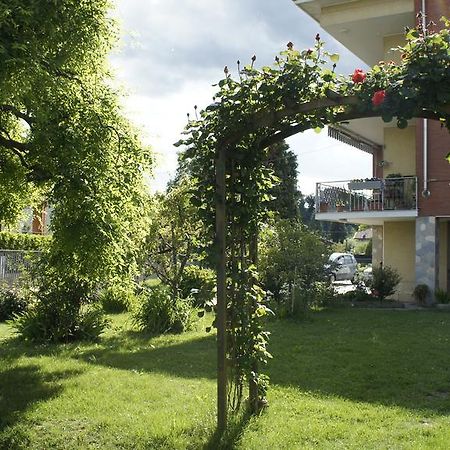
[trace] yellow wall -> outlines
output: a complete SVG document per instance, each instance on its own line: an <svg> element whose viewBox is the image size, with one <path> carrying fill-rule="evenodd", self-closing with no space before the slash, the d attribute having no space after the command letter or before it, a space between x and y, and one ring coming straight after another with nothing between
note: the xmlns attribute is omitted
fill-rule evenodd
<svg viewBox="0 0 450 450"><path fill-rule="evenodd" d="M405 129L400 129L396 127L386 127L384 130L384 141L385 145L383 153L383 159L389 163L383 169L383 176L385 177L390 174L400 173L403 176L412 176L416 174L415 143L415 126L410 125Z"/></svg>
<svg viewBox="0 0 450 450"><path fill-rule="evenodd" d="M397 35L386 36L383 38L384 50L384 58L386 62L393 61L398 64L401 62L401 52L397 51L390 50L399 46L404 46L406 42L404 34L399 34Z"/></svg>
<svg viewBox="0 0 450 450"><path fill-rule="evenodd" d="M447 291L447 260L448 238L447 229L449 222L440 222L439 229L439 282L438 284L440 289Z"/></svg>
<svg viewBox="0 0 450 450"><path fill-rule="evenodd" d="M412 292L415 286L415 222L410 222L402 221L400 222L385 222L384 227L384 265L394 268L400 273L401 280L396 293L392 298L404 301L412 301Z"/></svg>

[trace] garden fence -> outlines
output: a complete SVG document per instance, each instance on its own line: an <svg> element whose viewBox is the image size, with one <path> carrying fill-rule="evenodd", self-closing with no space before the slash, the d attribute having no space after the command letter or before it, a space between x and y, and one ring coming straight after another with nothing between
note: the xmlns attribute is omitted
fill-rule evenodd
<svg viewBox="0 0 450 450"><path fill-rule="evenodd" d="M34 254L41 253L37 251L11 250L4 250L0 249L0 283L3 282L10 284L16 283L22 274L29 270L31 263L30 261Z"/></svg>

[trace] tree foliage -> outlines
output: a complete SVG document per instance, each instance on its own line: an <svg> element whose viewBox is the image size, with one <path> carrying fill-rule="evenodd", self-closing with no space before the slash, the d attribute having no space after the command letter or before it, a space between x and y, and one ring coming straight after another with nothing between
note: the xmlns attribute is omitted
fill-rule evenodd
<svg viewBox="0 0 450 450"><path fill-rule="evenodd" d="M136 270L136 255L143 243L146 225L146 197L143 173L151 162L149 151L141 146L136 132L121 113L118 94L112 86L106 58L115 40L116 26L108 15L109 2L105 0L94 1L82 0L36 0L26 3L13 0L7 2L0 1L0 159L6 162L0 166L0 181L7 191L15 189L21 194L41 188L54 209L52 220L53 241L43 268L59 293L61 279L72 294L78 285L82 299L99 284L118 277L129 278ZM21 208L19 199L12 198L7 210L14 211ZM6 214L0 220L10 220Z"/></svg>
<svg viewBox="0 0 450 450"><path fill-rule="evenodd" d="M270 194L273 198L269 205L269 209L273 211L282 219L293 219L299 217L299 201L301 194L298 188L298 180L297 171L298 165L296 155L289 149L289 145L284 141L280 141L269 146L267 166L272 169L275 176L278 180L270 190Z"/></svg>
<svg viewBox="0 0 450 450"><path fill-rule="evenodd" d="M316 233L311 231L299 221L293 220L280 220L272 227L265 228L262 234L260 249L260 271L266 289L270 290L278 301L282 301L282 291L290 290L294 284L301 289L306 289L315 282L323 280L324 276L324 265L327 253L327 247Z"/></svg>
<svg viewBox="0 0 450 450"><path fill-rule="evenodd" d="M187 265L198 259L202 238L202 224L197 220L198 214L197 208L192 203L192 181L188 178L182 178L168 190L167 194L157 194L152 200L152 221L148 230L146 250L148 270L157 275L160 280L169 287L174 301L179 295L180 285Z"/></svg>

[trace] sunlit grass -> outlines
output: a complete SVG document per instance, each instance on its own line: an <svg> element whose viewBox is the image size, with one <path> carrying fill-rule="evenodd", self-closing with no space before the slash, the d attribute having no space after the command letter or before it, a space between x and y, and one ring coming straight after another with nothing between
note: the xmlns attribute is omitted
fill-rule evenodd
<svg viewBox="0 0 450 450"><path fill-rule="evenodd" d="M270 407L260 417L239 421L223 447L245 449L362 448L449 449L450 438L450 313L343 310L314 313L309 320L301 323L285 321L271 323L271 351L275 355L268 368L272 384L269 394ZM214 438L215 416L215 337L204 332L207 316L196 330L180 336L148 337L135 332L127 314L113 316L113 326L98 343L42 346L24 344L13 339L8 325L0 324L0 448L25 449L145 448L151 449L218 448Z"/></svg>

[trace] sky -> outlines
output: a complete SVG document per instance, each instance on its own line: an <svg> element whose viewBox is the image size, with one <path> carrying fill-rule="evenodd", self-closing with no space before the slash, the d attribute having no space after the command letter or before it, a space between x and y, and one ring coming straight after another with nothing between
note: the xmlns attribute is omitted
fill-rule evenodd
<svg viewBox="0 0 450 450"><path fill-rule="evenodd" d="M314 37L319 31L328 51L341 54L336 72L350 74L358 67L365 67L362 62L320 28L316 22L304 13L290 0L115 0L116 8L113 13L122 25L121 37L118 49L110 57L117 79L127 94L123 104L130 120L141 129L144 142L151 145L156 156L156 165L151 183L153 190L162 191L176 171L178 149L172 145L180 139L189 111L192 115L196 104L201 110L211 104L215 89L212 85L222 78L225 64L229 67L232 75L237 76L236 61L247 64L254 53L257 58L255 66L271 65L278 53L286 48L286 44L291 40L298 50L314 46ZM299 188L306 195L314 192L316 182L371 177L371 156L328 137L326 131L318 134L311 130L289 138L287 142L298 158Z"/></svg>

